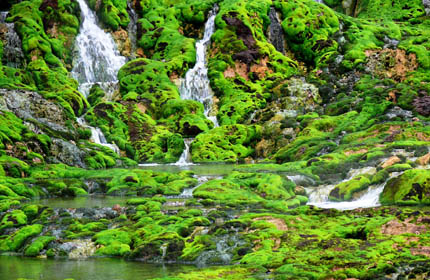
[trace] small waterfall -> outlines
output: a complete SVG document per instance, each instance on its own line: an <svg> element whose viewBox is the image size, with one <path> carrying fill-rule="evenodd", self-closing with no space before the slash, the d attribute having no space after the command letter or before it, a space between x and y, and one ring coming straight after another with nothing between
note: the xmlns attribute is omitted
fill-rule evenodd
<svg viewBox="0 0 430 280"><path fill-rule="evenodd" d="M5 43L3 47L3 60L7 66L11 67L18 68L22 67L25 61L23 52L22 51L22 46L20 38L15 31L14 27L14 23L7 23L6 20L8 14L7 10L6 12L0 12L0 37ZM4 25L4 28L1 26Z"/></svg>
<svg viewBox="0 0 430 280"><path fill-rule="evenodd" d="M81 118L77 118L77 122L82 126L91 130L91 136L90 140L95 143L109 148L115 152L115 153L120 154L120 150L118 146L114 144L107 143L106 139L103 133L100 128L96 128L88 125L85 121L83 117L79 117Z"/></svg>
<svg viewBox="0 0 430 280"><path fill-rule="evenodd" d="M95 83L100 83L103 87L103 83L108 83L117 82L117 76L118 70L126 63L126 58L121 56L115 45L115 43L111 35L103 31L97 24L97 19L95 14L88 6L84 0L77 0L79 4L83 21L81 25L80 32L76 39L76 43L77 55L74 60L74 67L72 71L72 75L79 83L79 89L86 97L89 89Z"/></svg>
<svg viewBox="0 0 430 280"><path fill-rule="evenodd" d="M136 58L137 40L137 26L138 16L136 12L133 7L132 1L130 0L127 3L127 8L130 20L130 22L127 28L128 33L131 44L131 49L130 60Z"/></svg>
<svg viewBox="0 0 430 280"><path fill-rule="evenodd" d="M196 61L195 66L186 73L185 78L182 82L180 88L180 94L182 99L191 99L203 103L205 116L213 122L216 128L218 125L217 119L213 111L213 95L207 73L207 66L206 53L207 49L210 44L210 39L215 30L215 19L218 8L216 5L210 12L208 19L205 25L204 37L196 43Z"/></svg>
<svg viewBox="0 0 430 280"><path fill-rule="evenodd" d="M84 0L77 0L81 10L82 22L79 33L76 39L76 45L77 55L74 59L74 66L72 70L72 75L79 83L79 89L86 97L94 84L98 83L103 90L105 90L107 100L111 99L117 85L117 74L122 65L126 62L126 58L120 55L116 47L113 39L111 35L105 32L97 25L97 21L95 13L91 11ZM79 124L90 129L92 133L91 140L95 143L108 147L119 154L119 148L114 144L108 144L101 130L90 126L86 123L83 117L77 119Z"/></svg>
<svg viewBox="0 0 430 280"><path fill-rule="evenodd" d="M336 185L329 185L318 187L319 188L312 192L309 187L307 190L309 192L309 200L308 205L313 205L322 208L334 208L340 210L350 210L358 208L367 208L379 206L379 197L388 181L392 178L396 177L402 174L404 172L393 172L386 181L382 183L377 185L371 186L361 194L361 196L355 200L351 201L333 202L328 200L329 193ZM358 175L372 172L371 169L376 169L373 167L369 167L361 169L353 170L349 173L348 178L341 182L344 182L349 180Z"/></svg>
<svg viewBox="0 0 430 280"><path fill-rule="evenodd" d="M282 27L280 23L281 21L277 12L274 7L270 7L269 17L271 22L269 26L268 33L268 37L270 42L276 49L278 51L284 54L285 52L285 41Z"/></svg>
<svg viewBox="0 0 430 280"><path fill-rule="evenodd" d="M194 139L195 138L185 138L184 140L185 148L179 159L174 165L184 166L189 165L193 165L191 158L190 147L191 144Z"/></svg>
<svg viewBox="0 0 430 280"><path fill-rule="evenodd" d="M216 176L210 175L202 176L196 175L193 177L197 178L198 182L198 183L195 187L189 188L184 189L178 198L192 198L193 196L193 191L200 186L205 183L211 180L217 179L221 179L223 177L221 176Z"/></svg>

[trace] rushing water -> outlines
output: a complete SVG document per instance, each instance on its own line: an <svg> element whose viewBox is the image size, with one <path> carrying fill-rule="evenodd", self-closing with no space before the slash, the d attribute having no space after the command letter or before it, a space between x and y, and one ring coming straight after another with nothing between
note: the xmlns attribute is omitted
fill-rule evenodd
<svg viewBox="0 0 430 280"><path fill-rule="evenodd" d="M309 196L309 200L308 204L311 205L317 206L321 208L333 208L341 210L350 210L358 208L366 208L375 207L380 205L379 201L379 197L388 181L389 180L402 174L403 173L397 172L393 172L386 181L380 184L371 186L363 192L359 193L357 198L351 201L347 201L335 202L329 200L329 195L331 191L335 188L336 184L330 185L321 185L315 188L306 188L307 192ZM349 172L347 178L341 182L348 181L352 179L356 176L364 174L376 174L376 167L366 167L361 169L354 169Z"/></svg>
<svg viewBox="0 0 430 280"><path fill-rule="evenodd" d="M111 83L117 81L117 73L126 61L125 57L121 56L111 35L103 31L97 24L97 19L95 14L88 6L84 0L77 0L79 4L83 21L81 25L80 32L76 39L76 48L78 53L74 61L74 67L72 71L72 76L80 83L80 91L86 95L93 84L99 83L103 86L104 83Z"/></svg>
<svg viewBox="0 0 430 280"><path fill-rule="evenodd" d="M210 44L210 39L215 30L215 19L218 8L216 5L210 12L206 24L205 23L204 37L196 43L196 61L195 66L186 73L185 78L182 82L180 88L181 99L191 99L203 103L205 116L213 122L215 127L219 125L213 111L213 95L207 73L207 63L206 54L208 47Z"/></svg>
<svg viewBox="0 0 430 280"><path fill-rule="evenodd" d="M14 23L7 23L6 20L8 14L7 10L6 12L0 12L0 37L4 37L3 56L3 60L5 60L5 65L12 67L18 68L22 66L25 61L21 46L21 41L19 36L15 31L14 27ZM2 23L6 28L1 28Z"/></svg>
<svg viewBox="0 0 430 280"><path fill-rule="evenodd" d="M126 62L126 58L120 55L116 47L113 39L111 35L105 32L97 25L97 21L95 13L91 11L84 0L77 0L79 4L83 21L81 25L80 32L76 39L76 43L77 55L74 61L74 67L72 71L72 75L79 83L79 89L86 97L94 84L98 83L102 89L106 92L107 99L110 99L117 85L117 74L121 66ZM85 121L83 117L77 119L78 123L87 128L91 129L92 134L91 139L93 142L107 147L113 150L114 152L119 153L119 148L114 144L108 144L100 128L91 127Z"/></svg>

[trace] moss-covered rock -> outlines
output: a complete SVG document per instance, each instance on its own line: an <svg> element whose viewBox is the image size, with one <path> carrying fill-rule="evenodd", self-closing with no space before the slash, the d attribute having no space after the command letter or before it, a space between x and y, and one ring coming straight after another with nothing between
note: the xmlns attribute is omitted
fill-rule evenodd
<svg viewBox="0 0 430 280"><path fill-rule="evenodd" d="M193 162L236 162L249 156L254 152L253 146L256 140L258 140L261 136L261 128L258 126L232 125L228 125L215 128L208 132L199 134L193 142L192 141L191 150L192 158Z"/></svg>
<svg viewBox="0 0 430 280"><path fill-rule="evenodd" d="M415 170L407 170L401 175L388 181L380 197L380 202L383 204L411 204L409 205L430 204L430 172L427 170Z"/></svg>
<svg viewBox="0 0 430 280"><path fill-rule="evenodd" d="M348 201L353 199L353 198L354 193L356 193L366 189L368 187L370 183L369 176L364 175L360 175L360 176L355 177L348 181L336 185L334 189L330 191L329 198L330 200L337 201Z"/></svg>
<svg viewBox="0 0 430 280"><path fill-rule="evenodd" d="M42 232L43 226L40 224L35 224L33 225L28 225L23 227L4 239L0 240L0 251L16 251L22 247L28 238L36 236Z"/></svg>

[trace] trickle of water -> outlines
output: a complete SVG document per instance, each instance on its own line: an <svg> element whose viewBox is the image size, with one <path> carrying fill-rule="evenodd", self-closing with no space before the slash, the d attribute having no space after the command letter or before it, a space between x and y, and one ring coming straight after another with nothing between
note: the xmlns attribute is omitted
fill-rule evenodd
<svg viewBox="0 0 430 280"><path fill-rule="evenodd" d="M77 55L74 60L74 66L72 71L72 75L79 83L79 89L86 97L88 93L87 89L92 88L88 84L111 82L117 82L117 74L119 70L126 61L125 57L121 56L115 45L115 43L111 35L103 31L97 24L97 19L95 14L88 6L84 0L77 0L81 10L81 16L83 20L79 33L76 39L76 43Z"/></svg>
<svg viewBox="0 0 430 280"><path fill-rule="evenodd" d="M204 37L196 43L196 61L195 66L186 73L185 80L182 80L179 90L182 99L192 99L201 102L204 106L204 115L213 122L216 128L218 125L217 119L213 111L213 95L207 73L208 71L207 67L206 52L210 43L210 39L215 30L215 19L218 8L216 5L209 13L208 19L205 25Z"/></svg>
<svg viewBox="0 0 430 280"><path fill-rule="evenodd" d="M228 234L221 236L213 237L216 244L216 249L210 250L204 252L198 256L195 262L198 267L202 267L211 264L223 264L225 265L231 262L233 250L237 247L242 245L245 243L240 238L238 234L234 233L232 234Z"/></svg>
<svg viewBox="0 0 430 280"><path fill-rule="evenodd" d="M285 41L282 27L280 23L281 21L279 17L277 12L274 7L271 7L270 10L269 14L270 22L271 22L269 26L268 35L269 40L271 43L276 49L278 51L282 53L285 53Z"/></svg>
<svg viewBox="0 0 430 280"><path fill-rule="evenodd" d="M77 118L77 122L82 126L91 130L91 136L90 140L95 143L109 148L115 152L116 154L120 154L120 150L118 146L114 144L107 143L106 139L103 133L100 128L93 127L88 125L84 119L84 117L79 117L81 118Z"/></svg>
<svg viewBox="0 0 430 280"><path fill-rule="evenodd" d="M5 43L3 47L3 60L7 66L16 68L20 68L23 64L25 62L24 57L21 46L22 46L20 38L15 31L14 27L14 23L7 23L6 21L8 14L7 10L6 12L0 12L0 25L4 24L6 28L0 28L0 38L2 38Z"/></svg>
<svg viewBox="0 0 430 280"><path fill-rule="evenodd" d="M127 10L129 15L130 21L130 22L127 28L128 33L131 44L131 50L130 59L135 59L136 57L135 53L137 48L137 26L138 16L136 12L133 8L133 5L131 0L127 1Z"/></svg>
<svg viewBox="0 0 430 280"><path fill-rule="evenodd" d="M165 256L166 256L168 244L166 243L165 243L161 245L160 248L162 252L162 254L161 259L164 260Z"/></svg>
<svg viewBox="0 0 430 280"><path fill-rule="evenodd" d="M200 186L205 183L211 180L218 179L222 178L222 176L211 176L209 175L205 176L201 176L195 175L194 177L198 179L198 183L195 187L189 188L184 189L178 198L192 198L193 196L193 191Z"/></svg>
<svg viewBox="0 0 430 280"><path fill-rule="evenodd" d="M184 140L185 148L178 161L172 165L186 166L189 165L193 165L191 158L190 147L191 144L194 139L195 138L185 138Z"/></svg>

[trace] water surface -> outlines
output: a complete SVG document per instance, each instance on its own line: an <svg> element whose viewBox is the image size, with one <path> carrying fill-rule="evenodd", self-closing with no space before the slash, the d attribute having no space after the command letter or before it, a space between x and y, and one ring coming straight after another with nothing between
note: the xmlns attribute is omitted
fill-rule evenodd
<svg viewBox="0 0 430 280"><path fill-rule="evenodd" d="M149 264L112 258L94 258L82 260L48 259L27 258L14 256L0 256L0 279L9 280L21 278L51 280L56 280L70 278L77 280L127 280L148 279L160 277L174 276L179 273L189 271L196 268L194 266L180 265L175 265Z"/></svg>

